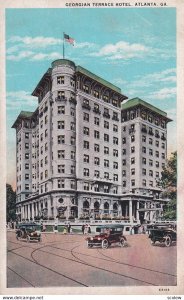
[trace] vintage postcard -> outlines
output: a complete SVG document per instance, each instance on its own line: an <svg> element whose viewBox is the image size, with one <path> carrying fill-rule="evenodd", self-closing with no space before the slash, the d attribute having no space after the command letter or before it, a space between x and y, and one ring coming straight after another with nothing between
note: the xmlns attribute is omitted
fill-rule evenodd
<svg viewBox="0 0 184 300"><path fill-rule="evenodd" d="M26 1L16 0L0 4L1 44L1 116L0 121L1 143L1 268L1 295L19 295L24 299L24 295L39 295L36 299L45 295L158 295L177 299L184 294L183 249L183 151L183 89L184 1L95 1L89 0L75 1Z"/></svg>

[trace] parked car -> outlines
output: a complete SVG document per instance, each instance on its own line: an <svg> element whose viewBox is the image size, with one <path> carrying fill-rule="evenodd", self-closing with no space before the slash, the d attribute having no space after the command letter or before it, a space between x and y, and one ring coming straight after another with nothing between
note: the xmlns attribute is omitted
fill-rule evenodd
<svg viewBox="0 0 184 300"><path fill-rule="evenodd" d="M149 233L149 238L151 239L151 243L152 245L156 243L157 241L161 243L164 243L166 247L167 247L171 246L172 242L176 242L177 238L176 225L170 224L155 224L157 225L152 225L148 227Z"/></svg>
<svg viewBox="0 0 184 300"><path fill-rule="evenodd" d="M17 240L26 240L27 242L34 241L41 241L41 237L40 226L35 223L21 223L23 224L19 224L18 229L16 231L16 236Z"/></svg>
<svg viewBox="0 0 184 300"><path fill-rule="evenodd" d="M99 246L104 249L108 248L110 245L116 243L120 245L120 246L124 246L126 242L126 238L123 235L123 230L124 226L122 225L104 225L96 228L96 232L98 232L98 234L94 236L89 236L91 237L86 238L87 242L87 247L90 248L94 247L95 246Z"/></svg>

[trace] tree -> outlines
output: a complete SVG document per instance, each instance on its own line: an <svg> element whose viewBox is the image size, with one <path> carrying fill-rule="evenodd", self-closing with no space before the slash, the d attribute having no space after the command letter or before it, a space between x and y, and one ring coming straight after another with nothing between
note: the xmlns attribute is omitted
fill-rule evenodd
<svg viewBox="0 0 184 300"><path fill-rule="evenodd" d="M6 216L7 222L11 221L15 221L16 219L16 194L13 190L11 185L10 184L6 184L6 198L7 202L6 203L7 207Z"/></svg>
<svg viewBox="0 0 184 300"><path fill-rule="evenodd" d="M164 193L164 197L169 199L169 202L164 206L163 217L165 219L176 220L177 214L177 153L176 151L172 153L170 158L168 159L166 167L163 170L161 174L162 176L159 182L159 184L162 188L164 190L163 195Z"/></svg>

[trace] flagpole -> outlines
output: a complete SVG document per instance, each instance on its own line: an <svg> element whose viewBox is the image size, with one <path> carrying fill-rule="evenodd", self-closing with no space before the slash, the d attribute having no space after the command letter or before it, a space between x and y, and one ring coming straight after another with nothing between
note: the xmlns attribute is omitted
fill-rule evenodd
<svg viewBox="0 0 184 300"><path fill-rule="evenodd" d="M64 44L64 31L63 34L63 60L65 56L65 52L64 49L65 51Z"/></svg>

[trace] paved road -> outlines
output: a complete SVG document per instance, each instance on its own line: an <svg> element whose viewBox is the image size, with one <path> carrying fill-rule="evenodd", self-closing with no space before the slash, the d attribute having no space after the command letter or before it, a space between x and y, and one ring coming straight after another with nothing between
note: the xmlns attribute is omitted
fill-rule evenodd
<svg viewBox="0 0 184 300"><path fill-rule="evenodd" d="M158 244L154 246L151 245L147 235L137 235L127 236L128 245L122 248L116 245L106 249L95 248L89 249L86 246L85 237L81 235L43 234L42 235L42 242L38 243L33 242L29 243L22 241L17 241L14 232L8 232L7 236L8 242L7 267L7 281L8 287L76 287L123 286L168 286L176 285L176 246L174 245L168 248Z"/></svg>

